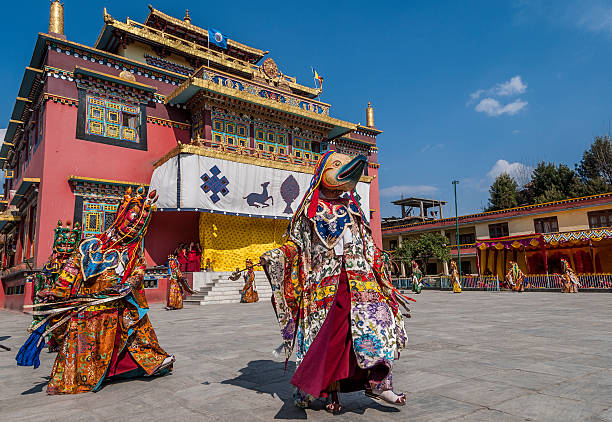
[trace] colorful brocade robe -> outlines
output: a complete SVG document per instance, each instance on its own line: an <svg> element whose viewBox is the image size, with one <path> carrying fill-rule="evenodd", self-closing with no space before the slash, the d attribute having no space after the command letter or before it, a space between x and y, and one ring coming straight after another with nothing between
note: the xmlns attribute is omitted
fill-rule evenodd
<svg viewBox="0 0 612 422"><path fill-rule="evenodd" d="M167 307L178 310L183 308L183 291L179 283L179 279L182 278L182 273L181 273L179 260L176 258L170 258L169 261L169 290L167 302Z"/></svg>
<svg viewBox="0 0 612 422"><path fill-rule="evenodd" d="M253 303L258 302L259 298L255 283L255 276L253 268L249 268L246 273L244 277L245 283L241 291L241 303Z"/></svg>
<svg viewBox="0 0 612 422"><path fill-rule="evenodd" d="M459 274L457 269L453 268L451 279L452 280L453 290L454 293L461 293L462 291Z"/></svg>
<svg viewBox="0 0 612 422"><path fill-rule="evenodd" d="M517 263L512 263L511 267L506 275L506 279L511 286L512 290L523 292L524 290L524 285L525 275L520 269Z"/></svg>
<svg viewBox="0 0 612 422"><path fill-rule="evenodd" d="M359 367L366 369L381 364L391 367L396 353L406 345L407 339L401 314L393 292L379 280L383 275L383 259L374 244L370 230L355 203L342 199L334 202L319 200L316 214L311 220L302 214L295 216L296 220L288 242L279 248L267 252L261 258L273 291L273 302L279 323L287 359L291 356L295 346L297 366L301 362L322 326L333 303L343 265L347 272L351 299L351 332L353 348ZM390 389L391 379L389 375L383 388Z"/></svg>
<svg viewBox="0 0 612 422"><path fill-rule="evenodd" d="M578 278L569 264L566 260L562 260L562 264L564 272L561 276L561 291L564 293L578 293L578 287L582 285L580 283Z"/></svg>
<svg viewBox="0 0 612 422"><path fill-rule="evenodd" d="M125 278L117 272L121 270L107 266L108 261L95 260L96 238L90 238L82 242L80 251L73 254L63 265L57 281L46 293L59 301L76 296L83 297L108 298L107 302L85 308L72 314L66 322L65 337L54 364L47 389L48 394L71 394L99 390L102 382L116 370L112 364L118 357L129 353L138 367L128 375L152 375L169 355L160 347L154 330L147 316L148 308L143 285L145 266L144 258L139 257ZM119 254L120 268L129 267L126 254Z"/></svg>
<svg viewBox="0 0 612 422"><path fill-rule="evenodd" d="M423 274L418 266L414 267L413 266L412 281L412 289L414 293L420 294L422 290L422 284Z"/></svg>

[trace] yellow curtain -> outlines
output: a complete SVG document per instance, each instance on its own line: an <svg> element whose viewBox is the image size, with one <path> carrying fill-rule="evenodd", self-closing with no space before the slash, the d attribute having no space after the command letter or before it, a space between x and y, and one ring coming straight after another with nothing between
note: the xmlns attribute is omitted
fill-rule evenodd
<svg viewBox="0 0 612 422"><path fill-rule="evenodd" d="M205 268L207 259L211 260L214 271L232 271L237 268L244 269L246 258L250 259L255 263L259 262L259 257L268 250L281 246L284 241L283 235L287 228L288 220L281 220L235 216L229 216L220 214L200 213L199 234L202 251L202 268Z"/></svg>

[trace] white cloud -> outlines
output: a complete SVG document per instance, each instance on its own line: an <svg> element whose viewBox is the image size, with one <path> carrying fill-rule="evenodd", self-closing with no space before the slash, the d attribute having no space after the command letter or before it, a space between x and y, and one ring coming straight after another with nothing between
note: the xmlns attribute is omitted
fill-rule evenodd
<svg viewBox="0 0 612 422"><path fill-rule="evenodd" d="M512 77L507 81L496 84L494 87L487 89L480 89L470 94L471 103L480 98L482 95L493 96L508 96L522 94L526 92L527 88L527 83L523 81L520 75L517 75Z"/></svg>
<svg viewBox="0 0 612 422"><path fill-rule="evenodd" d="M604 32L612 35L612 6L609 4L604 4L600 2L591 2L590 7L584 7L584 5L574 8L580 11L577 22L578 26L583 28L592 32Z"/></svg>
<svg viewBox="0 0 612 422"><path fill-rule="evenodd" d="M480 89L470 94L471 102L473 102L477 100L480 96L486 92L484 89Z"/></svg>
<svg viewBox="0 0 612 422"><path fill-rule="evenodd" d="M533 169L519 162L513 162L511 163L503 159L499 159L493 166L487 174L488 178L494 179L505 172L518 181L522 181L525 177L530 175Z"/></svg>
<svg viewBox="0 0 612 422"><path fill-rule="evenodd" d="M494 88L496 95L501 96L505 96L512 95L521 94L525 92L527 88L527 84L523 82L520 75L518 75L513 77L509 80L505 82L499 84Z"/></svg>
<svg viewBox="0 0 612 422"><path fill-rule="evenodd" d="M475 107L475 111L485 113L490 116L499 116L504 114L513 115L517 114L521 110L526 107L528 103L519 99L514 100L514 101L507 104L503 105L497 100L493 98L488 97L481 100Z"/></svg>
<svg viewBox="0 0 612 422"><path fill-rule="evenodd" d="M381 197L398 197L403 196L407 197L412 195L433 194L439 190L437 187L428 185L397 185L381 189L380 192Z"/></svg>
<svg viewBox="0 0 612 422"><path fill-rule="evenodd" d="M483 112L491 116L498 116L504 114L513 115L517 113L527 105L527 102L518 99L504 105L501 104L499 100L495 98L518 95L526 92L527 88L527 83L523 81L520 75L512 76L509 80L497 84L493 87L488 89L480 89L470 94L470 99L466 105L470 106L484 96L486 97L481 99L475 107L475 111Z"/></svg>

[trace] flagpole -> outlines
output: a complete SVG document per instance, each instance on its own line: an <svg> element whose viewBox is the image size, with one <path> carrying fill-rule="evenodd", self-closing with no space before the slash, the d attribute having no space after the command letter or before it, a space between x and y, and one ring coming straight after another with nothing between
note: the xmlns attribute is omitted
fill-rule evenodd
<svg viewBox="0 0 612 422"><path fill-rule="evenodd" d="M207 39L208 43L207 48L208 48L207 61L207 67L210 68L210 30L207 30L207 35L208 33Z"/></svg>
<svg viewBox="0 0 612 422"><path fill-rule="evenodd" d="M317 86L316 78L314 76L315 74L314 69L311 65L311 70L313 77L313 79L315 83L315 89Z"/></svg>

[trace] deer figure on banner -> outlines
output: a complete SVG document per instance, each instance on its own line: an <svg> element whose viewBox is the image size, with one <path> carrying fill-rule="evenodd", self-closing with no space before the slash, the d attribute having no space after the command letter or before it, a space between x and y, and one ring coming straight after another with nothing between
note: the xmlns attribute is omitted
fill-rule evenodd
<svg viewBox="0 0 612 422"><path fill-rule="evenodd" d="M251 193L242 199L246 199L249 206L260 208L261 207L267 207L274 204L273 197L268 194L268 187L271 182L265 182L261 184L262 188L262 193ZM268 204L268 200L271 200L271 204Z"/></svg>

